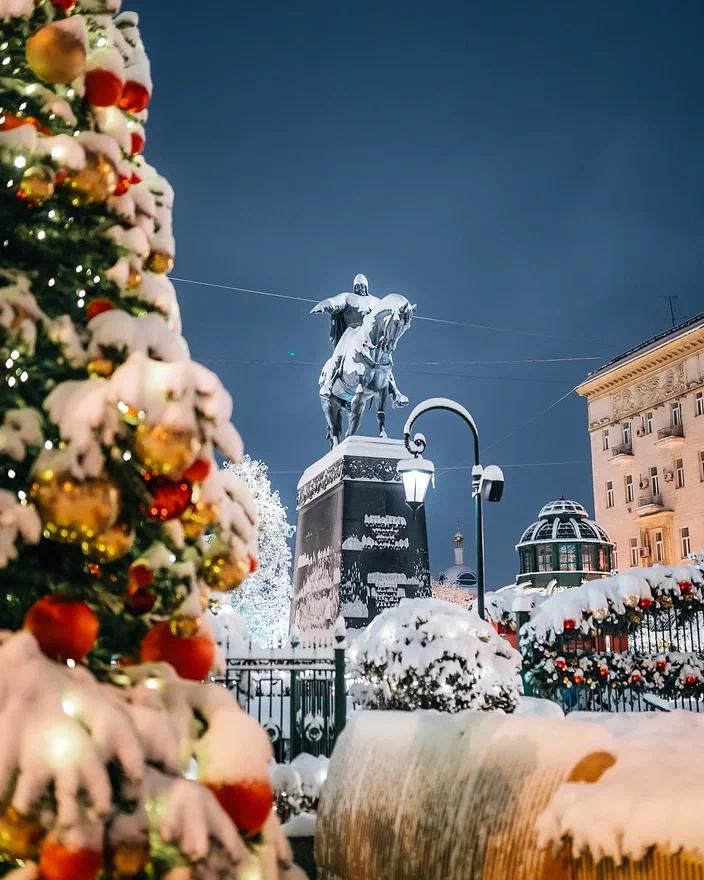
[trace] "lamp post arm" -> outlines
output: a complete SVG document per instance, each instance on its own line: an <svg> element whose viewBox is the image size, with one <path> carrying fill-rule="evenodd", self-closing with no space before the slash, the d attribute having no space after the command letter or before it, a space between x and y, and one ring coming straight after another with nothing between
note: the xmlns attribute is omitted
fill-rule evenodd
<svg viewBox="0 0 704 880"><path fill-rule="evenodd" d="M422 453L425 448L425 439L422 434L411 438L411 431L416 420L423 414L432 410L443 410L455 413L461 417L469 427L473 436L475 465L479 465L479 438L477 426L472 416L464 406L450 399L438 397L427 399L416 406L409 415L404 427L404 443L409 452L416 454Z"/></svg>

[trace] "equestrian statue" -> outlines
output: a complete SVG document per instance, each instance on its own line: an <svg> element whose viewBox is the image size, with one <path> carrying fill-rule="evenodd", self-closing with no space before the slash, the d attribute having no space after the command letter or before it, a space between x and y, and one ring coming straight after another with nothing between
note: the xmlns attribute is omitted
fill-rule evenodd
<svg viewBox="0 0 704 880"><path fill-rule="evenodd" d="M358 431L365 406L376 399L379 436L385 437L386 404L390 396L394 406L401 407L408 405L408 398L398 390L393 374L393 353L400 338L409 327L416 308L401 294L390 294L381 298L369 294L367 278L360 273L354 279L353 292L342 293L322 301L312 310L311 314L328 313L331 318L331 342L335 350L322 369L319 382L321 403L327 426L327 435L333 447L342 440L342 410L348 410L347 428L344 436L349 437Z"/></svg>

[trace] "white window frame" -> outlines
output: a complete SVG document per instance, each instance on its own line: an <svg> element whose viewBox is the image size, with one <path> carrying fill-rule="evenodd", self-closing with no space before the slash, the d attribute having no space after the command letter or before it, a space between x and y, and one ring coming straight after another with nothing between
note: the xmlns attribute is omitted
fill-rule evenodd
<svg viewBox="0 0 704 880"><path fill-rule="evenodd" d="M691 552L691 538L688 527L684 527L680 529L681 543L682 559L687 559Z"/></svg>
<svg viewBox="0 0 704 880"><path fill-rule="evenodd" d="M699 459L700 479L704 482L704 450L699 451Z"/></svg>
<svg viewBox="0 0 704 880"><path fill-rule="evenodd" d="M654 421L653 412L646 412L645 420L646 430L646 434L652 434Z"/></svg>
<svg viewBox="0 0 704 880"><path fill-rule="evenodd" d="M631 421L626 421L622 423L622 432L623 444L626 446L630 446L632 443L632 438Z"/></svg>
<svg viewBox="0 0 704 880"><path fill-rule="evenodd" d="M684 463L683 459L675 459L675 486L677 489L684 488L685 484L685 480Z"/></svg>
<svg viewBox="0 0 704 880"><path fill-rule="evenodd" d="M625 499L627 504L631 504L634 503L634 488L633 479L632 475L626 475L624 479L625 479Z"/></svg>
<svg viewBox="0 0 704 880"><path fill-rule="evenodd" d="M654 533L655 562L660 563L664 562L665 557L664 534L662 529L656 529Z"/></svg>
<svg viewBox="0 0 704 880"><path fill-rule="evenodd" d="M613 508L615 505L615 499L613 485L613 481L607 481L606 486L607 508Z"/></svg>
<svg viewBox="0 0 704 880"><path fill-rule="evenodd" d="M658 472L657 467L652 467L650 470L650 481L651 495L656 496L660 494L660 480Z"/></svg>
<svg viewBox="0 0 704 880"><path fill-rule="evenodd" d="M695 416L699 416L704 415L704 391L696 392L695 399Z"/></svg>
<svg viewBox="0 0 704 880"><path fill-rule="evenodd" d="M639 563L639 555L638 538L630 538L630 555L631 567L638 567Z"/></svg>
<svg viewBox="0 0 704 880"><path fill-rule="evenodd" d="M676 401L671 404L671 426L682 426L682 407L680 401Z"/></svg>
<svg viewBox="0 0 704 880"><path fill-rule="evenodd" d="M609 429L603 429L602 434L602 451L609 451Z"/></svg>

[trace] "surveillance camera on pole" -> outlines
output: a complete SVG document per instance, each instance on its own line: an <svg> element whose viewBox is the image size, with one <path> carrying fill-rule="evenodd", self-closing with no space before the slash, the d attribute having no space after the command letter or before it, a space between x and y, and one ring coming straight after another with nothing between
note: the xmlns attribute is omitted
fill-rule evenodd
<svg viewBox="0 0 704 880"><path fill-rule="evenodd" d="M481 475L480 490L483 498L490 502L499 502L502 498L505 482L504 474L499 466L491 465L484 468Z"/></svg>

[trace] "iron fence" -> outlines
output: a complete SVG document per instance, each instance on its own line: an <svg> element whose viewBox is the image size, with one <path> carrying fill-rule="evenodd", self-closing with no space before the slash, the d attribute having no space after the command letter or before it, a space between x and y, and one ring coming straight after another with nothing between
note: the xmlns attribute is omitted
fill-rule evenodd
<svg viewBox="0 0 704 880"><path fill-rule="evenodd" d="M271 740L277 762L290 761L300 753L330 756L337 738L344 727L346 715L345 652L344 638L332 643L262 649L252 645L239 656L228 657L224 676L213 679L231 691L243 709L266 730Z"/></svg>
<svg viewBox="0 0 704 880"><path fill-rule="evenodd" d="M549 676L535 674L540 650L522 645L524 678L534 695L546 697L560 704L564 711L625 712L684 710L704 713L704 684L701 677L704 666L704 611L678 607L664 608L655 604L649 608L638 608L620 630L594 620L589 633L563 639L558 653L552 648L551 660L553 667L566 673ZM523 624L528 615L522 615L518 626ZM574 675L582 671L578 681Z"/></svg>

